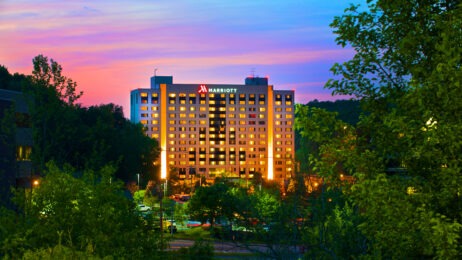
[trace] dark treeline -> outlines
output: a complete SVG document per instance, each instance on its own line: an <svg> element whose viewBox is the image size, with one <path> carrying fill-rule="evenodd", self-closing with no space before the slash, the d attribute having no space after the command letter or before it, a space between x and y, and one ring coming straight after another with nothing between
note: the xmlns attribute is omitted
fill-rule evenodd
<svg viewBox="0 0 462 260"><path fill-rule="evenodd" d="M156 180L154 164L159 152L157 142L145 135L142 124L133 124L124 117L122 107L112 104L83 107L77 101L83 93L76 91L77 84L62 74L62 68L57 62L42 55L33 58L34 69L32 75L10 74L6 67L0 65L0 87L9 96L14 92L15 99L12 103L8 98L1 104L10 104L10 108L2 108L0 138L7 155L1 160L13 165L0 170L1 179L12 179L17 181L0 184L11 190L11 195L0 197L0 258L47 259L69 259L114 257L143 259L160 256L159 250L164 247L158 233L153 228L152 220L143 219L136 215L135 204L127 195L127 183L135 181L140 173L142 179ZM15 158L16 148L25 144L32 147L30 154L22 154L15 160L4 160L8 158ZM30 175L19 174L19 167L25 163L30 166ZM16 111L15 102L24 103L28 110ZM32 138L32 143L24 142L24 138Z"/></svg>
<svg viewBox="0 0 462 260"><path fill-rule="evenodd" d="M158 154L157 144L155 140L147 137L144 133L142 125L132 123L124 117L122 107L112 104L104 104L96 106L83 107L75 102L81 94L76 94L75 88L76 84L62 75L60 66L56 63L59 69L52 71L52 65L55 61L48 62L47 58L40 55L34 59L35 70L33 75L10 74L6 67L0 65L0 88L9 90L22 92L29 107L29 114L26 121L21 124L32 128L34 144L31 157L34 162L36 172L40 175L46 162L53 160L57 164L61 166L68 164L80 171L87 169L97 170L110 163L116 165L115 177L127 182L136 180L136 174L140 173L144 179L155 179L155 170L152 163Z"/></svg>
<svg viewBox="0 0 462 260"><path fill-rule="evenodd" d="M347 100L325 101L320 101L316 100L311 101L306 104L311 107L321 108L327 111L334 112L338 113L337 118L342 121L351 125L355 125L359 122L359 117L362 111L360 107L360 102L357 100Z"/></svg>

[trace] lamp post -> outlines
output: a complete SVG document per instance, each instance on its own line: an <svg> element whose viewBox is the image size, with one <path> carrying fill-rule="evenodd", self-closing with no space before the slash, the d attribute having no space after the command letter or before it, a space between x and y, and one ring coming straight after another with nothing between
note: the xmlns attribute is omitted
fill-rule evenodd
<svg viewBox="0 0 462 260"><path fill-rule="evenodd" d="M160 209L160 223L161 247L161 251L163 251L163 202L162 204L163 196L163 185L164 184L160 183L160 190L159 194L160 204L159 203Z"/></svg>
<svg viewBox="0 0 462 260"><path fill-rule="evenodd" d="M139 184L140 180L140 175L138 172L137 176L137 180L138 190L140 188Z"/></svg>

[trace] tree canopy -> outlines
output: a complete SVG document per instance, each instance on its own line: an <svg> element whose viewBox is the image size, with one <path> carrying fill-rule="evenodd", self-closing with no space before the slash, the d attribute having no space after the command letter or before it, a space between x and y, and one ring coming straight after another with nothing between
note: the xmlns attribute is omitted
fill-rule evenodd
<svg viewBox="0 0 462 260"><path fill-rule="evenodd" d="M77 102L83 93L77 91L77 83L63 75L63 69L59 63L42 55L38 55L33 60L33 68L32 75L28 76L17 74L11 75L6 67L0 66L0 82L2 88L23 92L28 100L30 119L30 125L33 131L34 146L32 152L32 159L39 173L44 171L46 163L52 160L58 165L70 164L78 171L85 169L97 170L109 163L117 165L115 176L127 182L135 180L136 173L141 173L142 180L157 179L153 163L156 159L159 153L157 141L147 137L141 124L134 124L124 117L122 107L112 104L105 104L87 107L83 107Z"/></svg>
<svg viewBox="0 0 462 260"><path fill-rule="evenodd" d="M368 239L368 254L379 257L394 258L424 257L455 258L460 257L460 243L462 227L461 171L462 125L462 96L461 92L462 74L461 68L462 8L458 1L368 1L367 10L354 5L350 6L342 16L336 17L331 25L337 35L337 44L352 47L356 53L351 60L333 66L332 71L337 77L325 84L333 93L351 95L359 99L365 112L358 123L356 148L347 154L352 162L346 170L357 178L349 196L360 210L365 222L357 226Z"/></svg>
<svg viewBox="0 0 462 260"><path fill-rule="evenodd" d="M13 258L20 258L27 255L34 259L43 254L50 258L58 258L68 250L68 257L73 256L99 257L130 258L151 258L159 255L160 247L160 239L159 234L155 232L153 223L138 217L135 208L135 204L124 195L122 183L111 180L114 172L114 167L109 165L97 172L87 171L80 177L76 178L74 169L69 166L60 169L53 163L48 163L46 175L41 180L40 184L29 192L17 191L15 198L16 203L25 211L23 217L18 217L12 212L4 209L0 217L0 245L2 256Z"/></svg>

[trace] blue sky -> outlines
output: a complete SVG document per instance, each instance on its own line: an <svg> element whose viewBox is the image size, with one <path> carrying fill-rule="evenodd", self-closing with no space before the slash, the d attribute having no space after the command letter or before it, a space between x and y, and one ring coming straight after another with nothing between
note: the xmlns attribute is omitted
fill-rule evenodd
<svg viewBox="0 0 462 260"><path fill-rule="evenodd" d="M268 76L270 83L277 89L294 89L297 103L305 103L311 100L333 100L330 91L323 89L325 82L332 76L329 70L334 63L344 61L353 56L353 50L335 45L335 36L329 26L335 16L340 16L350 3L365 3L339 0L325 1L304 0L230 1L196 0L120 1L62 1L2 0L0 4L0 63L8 68L10 72L30 74L32 70L32 58L39 54L52 58L63 66L65 75L75 80L84 94L80 101L86 106L108 103L124 106L125 116L129 115L129 93L132 88L149 88L149 79L157 67L157 75L172 75L175 83L243 84L245 77L253 74L257 76Z"/></svg>

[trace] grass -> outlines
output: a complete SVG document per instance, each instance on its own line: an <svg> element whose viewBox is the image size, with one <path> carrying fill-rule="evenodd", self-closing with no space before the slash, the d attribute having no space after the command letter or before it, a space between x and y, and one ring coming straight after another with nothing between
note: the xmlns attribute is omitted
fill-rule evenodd
<svg viewBox="0 0 462 260"><path fill-rule="evenodd" d="M186 229L179 231L173 235L174 239L182 239L195 240L199 239L208 240L213 240L210 232L208 229L204 229L201 227L195 227Z"/></svg>

